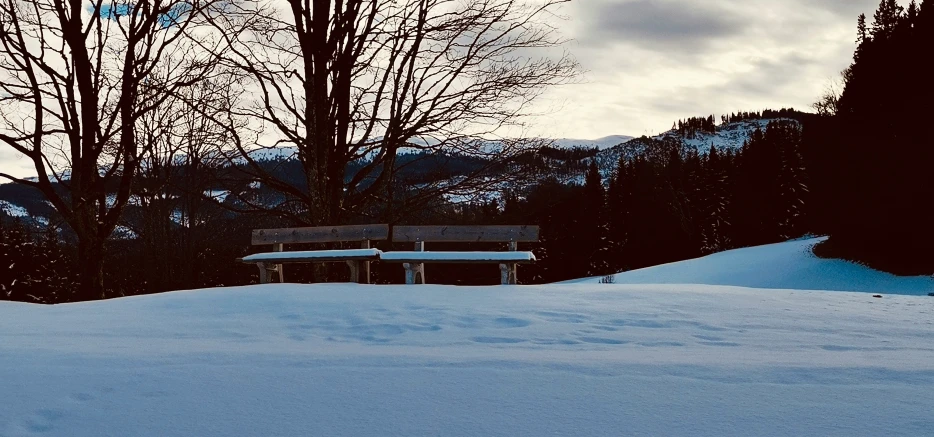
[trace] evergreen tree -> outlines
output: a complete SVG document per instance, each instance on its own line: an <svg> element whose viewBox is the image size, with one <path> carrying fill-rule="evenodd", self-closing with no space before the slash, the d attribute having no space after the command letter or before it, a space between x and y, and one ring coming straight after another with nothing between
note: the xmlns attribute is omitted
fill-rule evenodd
<svg viewBox="0 0 934 437"><path fill-rule="evenodd" d="M23 222L15 218L10 225L4 227L3 245L0 249L0 298L7 300L34 302L38 300L34 292L35 273L37 269L35 261L35 244Z"/></svg>
<svg viewBox="0 0 934 437"><path fill-rule="evenodd" d="M611 251L609 244L609 233L606 209L606 193L596 161L591 160L583 189L579 211L578 228L577 232L580 251L577 255L584 264L578 268L583 276L593 276L609 274L609 259Z"/></svg>
<svg viewBox="0 0 934 437"><path fill-rule="evenodd" d="M614 271L623 271L629 269L625 262L624 250L629 232L629 216L632 206L632 173L630 163L624 158L620 158L612 178L607 195L608 219L609 246L611 250L609 264L610 269Z"/></svg>
<svg viewBox="0 0 934 437"><path fill-rule="evenodd" d="M882 0L874 15L874 21L872 24L871 36L875 39L887 39L891 37L895 29L904 10L904 8L899 5L896 0Z"/></svg>
<svg viewBox="0 0 934 437"><path fill-rule="evenodd" d="M730 246L729 229L730 221L728 217L731 199L728 191L729 183L727 169L727 164L716 147L711 148L704 163L703 180L705 193L701 210L696 218L698 222L700 241L702 253L711 253L726 250Z"/></svg>
<svg viewBox="0 0 934 437"><path fill-rule="evenodd" d="M72 269L72 261L66 252L59 237L59 230L53 226L47 226L38 244L37 261L40 275L34 283L37 296L42 296L42 303L57 303L70 301L73 293L78 289Z"/></svg>
<svg viewBox="0 0 934 437"><path fill-rule="evenodd" d="M805 214L804 208L807 191L806 174L803 164L803 160L800 154L801 136L800 128L796 124L782 121L773 123L773 135L779 135L778 146L780 161L780 167L778 175L778 190L780 207L778 214L779 238L784 239L798 237L804 233L803 229Z"/></svg>
<svg viewBox="0 0 934 437"><path fill-rule="evenodd" d="M866 15L861 13L858 18L857 41L857 46L862 45L866 41L867 37L867 32Z"/></svg>

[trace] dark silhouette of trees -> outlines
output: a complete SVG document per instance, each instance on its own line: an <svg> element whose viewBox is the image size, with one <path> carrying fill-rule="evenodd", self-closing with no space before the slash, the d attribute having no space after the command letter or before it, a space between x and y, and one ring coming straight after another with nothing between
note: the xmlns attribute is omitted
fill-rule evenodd
<svg viewBox="0 0 934 437"><path fill-rule="evenodd" d="M140 157L145 151L136 135L136 122L173 94L209 75L215 64L210 54L192 48L210 44L208 39L195 39L198 16L214 0L168 1L158 0L97 2L92 4L46 0L23 2L10 0L0 3L0 117L6 121L0 129L0 142L31 160L38 177L31 181L0 172L0 177L40 189L77 237L80 293L85 300L105 297L103 265L106 241L114 231L129 200Z"/></svg>
<svg viewBox="0 0 934 437"><path fill-rule="evenodd" d="M595 161L591 160L580 199L579 216L575 226L579 228L576 248L572 272L579 273L581 277L602 275L612 273L609 267L609 253L610 249L609 226L607 214L606 191L601 174Z"/></svg>
<svg viewBox="0 0 934 437"><path fill-rule="evenodd" d="M836 158L835 165L821 168L820 177L829 180L828 197L836 206L828 215L830 243L841 256L859 260L899 273L934 273L934 258L929 249L934 241L934 232L930 225L934 217L928 201L934 194L934 184L929 167L934 157L934 134L926 126L934 93L927 60L934 44L934 14L930 0L910 5L907 12L893 0L883 0L876 11L868 35L863 37L863 18L857 24L860 39L839 103L839 110L833 120L827 122L832 128L831 154Z"/></svg>

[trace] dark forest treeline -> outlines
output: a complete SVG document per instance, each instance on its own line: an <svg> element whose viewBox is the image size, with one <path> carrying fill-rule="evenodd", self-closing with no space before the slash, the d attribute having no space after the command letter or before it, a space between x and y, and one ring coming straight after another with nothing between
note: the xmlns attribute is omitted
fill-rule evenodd
<svg viewBox="0 0 934 437"><path fill-rule="evenodd" d="M525 199L509 198L497 219L504 223L539 223L542 227L541 262L526 269L536 273L535 279L547 282L580 277L600 275L680 260L738 247L777 242L802 235L810 229L805 207L807 200L807 177L801 152L803 135L799 122L779 120L769 123L765 131L757 130L744 146L737 151L712 149L704 155L671 139L655 140L639 156L622 158L607 184L602 183L596 164L592 162L583 186L546 183L536 186Z"/></svg>
<svg viewBox="0 0 934 437"><path fill-rule="evenodd" d="M716 124L714 116L711 115L705 118L701 117L692 117L685 120L678 120L676 124L672 128L681 136L687 138L695 138L698 132L711 133L716 133Z"/></svg>
<svg viewBox="0 0 934 437"><path fill-rule="evenodd" d="M853 64L844 73L845 86L838 100L833 101L836 115L824 120L817 132L825 141L819 168L814 172L828 192L826 196L826 230L832 236L822 252L868 263L873 266L901 274L934 274L934 209L930 206L934 195L934 133L928 124L934 99L934 76L931 72L930 62L934 47L934 1L925 0L919 5L913 0L906 9L893 0L882 0L869 26L864 15L859 18L857 28L857 46Z"/></svg>

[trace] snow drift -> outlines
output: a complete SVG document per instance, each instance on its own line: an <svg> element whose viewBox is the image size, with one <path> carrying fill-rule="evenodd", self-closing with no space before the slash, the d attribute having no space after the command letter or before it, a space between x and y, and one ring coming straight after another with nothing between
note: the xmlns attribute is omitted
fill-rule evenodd
<svg viewBox="0 0 934 437"><path fill-rule="evenodd" d="M912 295L926 295L934 290L934 280L928 276L900 277L843 260L818 258L812 252L813 246L827 238L821 237L726 251L700 258L625 272L614 275L614 283L627 284L691 284L724 285L757 288L848 291ZM566 282L571 283L598 283L602 278L589 278Z"/></svg>

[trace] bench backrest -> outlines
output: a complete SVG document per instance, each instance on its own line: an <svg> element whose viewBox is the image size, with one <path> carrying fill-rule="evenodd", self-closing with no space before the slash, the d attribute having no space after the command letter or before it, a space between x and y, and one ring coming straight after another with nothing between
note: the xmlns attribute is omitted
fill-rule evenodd
<svg viewBox="0 0 934 437"><path fill-rule="evenodd" d="M505 226L397 226L393 228L393 242L537 242L539 238L539 226Z"/></svg>
<svg viewBox="0 0 934 437"><path fill-rule="evenodd" d="M252 234L252 245L316 243L347 242L385 240L389 237L389 224L373 224L367 225L333 226L292 228L272 229L262 229L254 230Z"/></svg>

